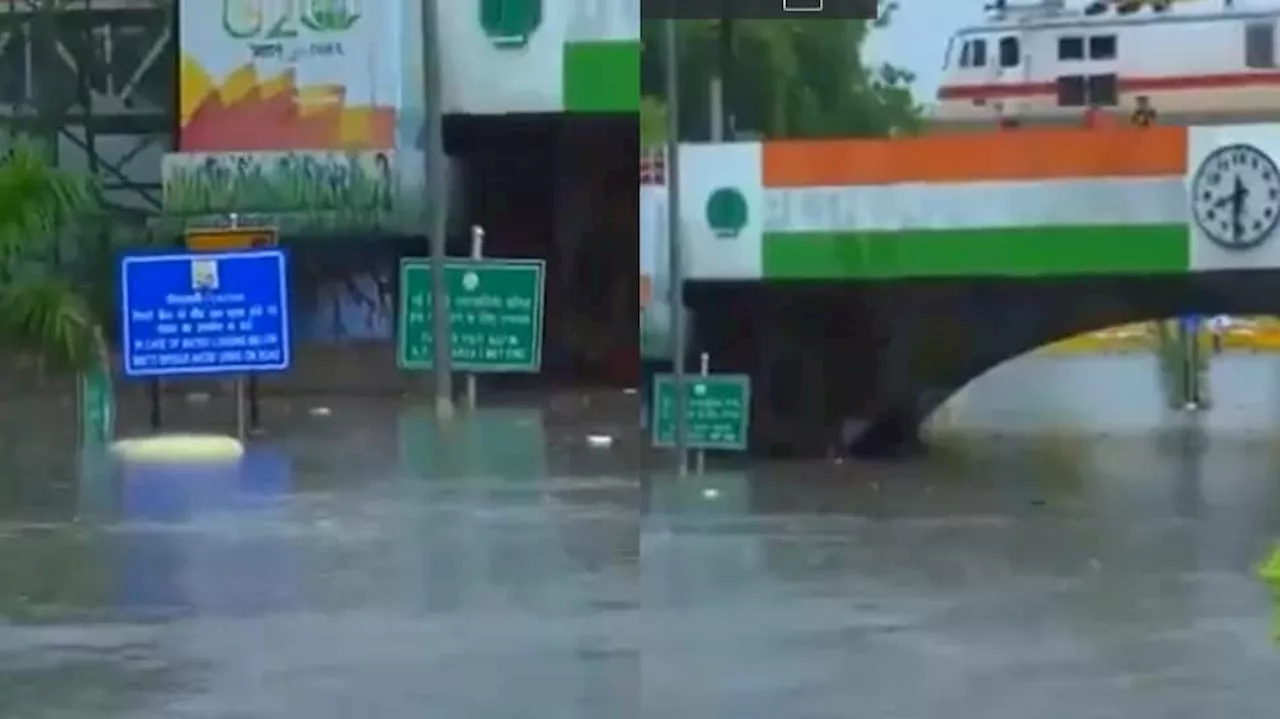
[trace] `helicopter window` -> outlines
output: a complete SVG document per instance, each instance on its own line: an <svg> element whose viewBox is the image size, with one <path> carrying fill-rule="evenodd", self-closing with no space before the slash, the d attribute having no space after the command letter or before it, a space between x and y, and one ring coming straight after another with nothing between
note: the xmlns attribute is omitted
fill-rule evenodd
<svg viewBox="0 0 1280 719"><path fill-rule="evenodd" d="M1101 35L1089 37L1089 57L1093 60L1111 60L1116 58L1117 52L1117 43L1116 36L1112 35Z"/></svg>
<svg viewBox="0 0 1280 719"><path fill-rule="evenodd" d="M999 63L1002 68L1007 68L1016 67L1020 62L1020 55L1019 40L1015 37L1005 37L1000 40L999 45Z"/></svg>
<svg viewBox="0 0 1280 719"><path fill-rule="evenodd" d="M1084 42L1082 37L1063 37L1058 39L1058 56L1060 60L1080 60L1084 58Z"/></svg>
<svg viewBox="0 0 1280 719"><path fill-rule="evenodd" d="M1259 69L1276 67L1275 46L1275 26L1269 23L1254 23L1246 26L1245 31L1245 63L1247 67Z"/></svg>
<svg viewBox="0 0 1280 719"><path fill-rule="evenodd" d="M1086 103L1086 90L1085 77L1078 75L1071 76L1061 76L1057 78L1057 85L1058 105L1064 107L1083 107Z"/></svg>
<svg viewBox="0 0 1280 719"><path fill-rule="evenodd" d="M971 65L972 43L971 41L967 41L962 44L961 52L958 64L962 68L966 68Z"/></svg>

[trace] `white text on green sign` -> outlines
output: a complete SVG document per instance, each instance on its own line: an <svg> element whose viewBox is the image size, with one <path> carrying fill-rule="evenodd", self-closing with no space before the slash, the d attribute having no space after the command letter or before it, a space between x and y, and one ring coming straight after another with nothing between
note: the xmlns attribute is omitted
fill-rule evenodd
<svg viewBox="0 0 1280 719"><path fill-rule="evenodd" d="M445 263L445 291L450 313L451 360L455 370L470 372L539 372L541 363L544 304L545 261L537 260L482 260L478 261L450 261ZM400 311L398 321L398 365L404 369L425 370L434 367L434 338L431 264L427 260L407 259L402 261L400 276Z"/></svg>
<svg viewBox="0 0 1280 719"><path fill-rule="evenodd" d="M688 377L685 382L686 400L686 432L687 446L692 449L727 450L743 450L747 449L750 405L750 378L746 375L716 375ZM659 447L675 446L677 401L675 379L670 375L658 375L654 380L653 444Z"/></svg>

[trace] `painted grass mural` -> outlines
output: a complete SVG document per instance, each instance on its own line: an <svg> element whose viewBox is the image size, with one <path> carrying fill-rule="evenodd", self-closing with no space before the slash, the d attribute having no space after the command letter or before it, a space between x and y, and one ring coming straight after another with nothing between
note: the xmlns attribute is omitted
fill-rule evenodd
<svg viewBox="0 0 1280 719"><path fill-rule="evenodd" d="M399 182L392 152L285 151L244 153L190 153L166 155L162 175L166 223L177 227L218 222L234 211L244 222L265 222L287 231L396 230L417 219L417 213L425 213L425 203L416 204L406 214L398 206Z"/></svg>

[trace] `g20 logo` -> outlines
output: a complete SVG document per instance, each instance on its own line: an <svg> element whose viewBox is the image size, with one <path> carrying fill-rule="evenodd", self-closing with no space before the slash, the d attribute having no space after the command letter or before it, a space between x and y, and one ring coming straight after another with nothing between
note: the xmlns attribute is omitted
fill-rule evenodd
<svg viewBox="0 0 1280 719"><path fill-rule="evenodd" d="M360 0L223 0L222 21L224 31L230 36L237 39L279 40L297 37L302 28L317 33L335 33L349 30L357 24L362 16L362 5Z"/></svg>

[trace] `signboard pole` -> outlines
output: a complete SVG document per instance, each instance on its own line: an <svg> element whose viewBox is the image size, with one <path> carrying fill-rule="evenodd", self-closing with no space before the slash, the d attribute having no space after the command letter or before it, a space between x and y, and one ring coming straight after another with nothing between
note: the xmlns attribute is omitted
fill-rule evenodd
<svg viewBox="0 0 1280 719"><path fill-rule="evenodd" d="M428 236L432 261L432 298L436 309L433 322L434 352L435 404L437 419L446 420L453 418L452 360L451 335L446 288L445 264L447 256L447 236L448 185L447 160L443 140L444 124L440 41L439 0L424 0L422 16L425 57L424 90L428 112L425 160L431 200L431 220Z"/></svg>
<svg viewBox="0 0 1280 719"><path fill-rule="evenodd" d="M234 384L237 437L242 442L246 440L248 435L248 427L247 404L245 375L237 375ZM229 227L236 230L239 226L239 217L237 213L229 213Z"/></svg>
<svg viewBox="0 0 1280 719"><path fill-rule="evenodd" d="M669 272L671 287L671 326L673 334L672 350L673 370L676 397L675 438L679 476L684 476L688 469L688 440L685 362L684 292L682 245L680 238L680 204L678 64L676 21L669 19L665 22L665 85L667 109L666 167L665 174L668 192L668 224Z"/></svg>
<svg viewBox="0 0 1280 719"><path fill-rule="evenodd" d="M483 260L483 247L485 232L481 225L473 225L471 229L471 242L470 255L473 260L478 261ZM478 400L477 377L474 372L468 372L465 379L467 409L472 412L477 408Z"/></svg>
<svg viewBox="0 0 1280 719"><path fill-rule="evenodd" d="M695 470L698 475L704 474L706 467L706 450L701 448L696 451ZM710 354L704 351L700 356L700 366L699 373L701 378L707 378L710 374Z"/></svg>

